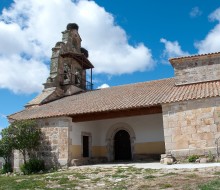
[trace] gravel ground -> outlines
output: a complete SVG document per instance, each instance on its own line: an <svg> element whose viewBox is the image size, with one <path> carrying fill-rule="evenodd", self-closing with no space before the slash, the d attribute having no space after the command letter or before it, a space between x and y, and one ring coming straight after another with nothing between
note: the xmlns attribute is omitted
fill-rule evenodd
<svg viewBox="0 0 220 190"><path fill-rule="evenodd" d="M90 165L80 166L76 166L78 167L88 167L88 166L93 168L94 167L112 167L123 166L128 167L130 166L138 168L143 168L148 169L146 168L153 169L191 169L211 167L220 167L220 163L203 163L205 164L197 163L193 163L179 164L167 165L161 164L158 162L154 162L150 163L119 163L101 164ZM74 167L71 168L74 168L75 166Z"/></svg>
<svg viewBox="0 0 220 190"><path fill-rule="evenodd" d="M34 190L52 189L67 190L84 190L88 189L97 190L153 190L161 189L172 190L203 190L220 189L220 163L194 164L186 164L164 165L157 162L152 163L116 163L92 165L80 166L71 167L67 169L62 169L53 172L40 174L28 175L13 175L9 176L5 175L0 176L0 190L5 190L19 189L27 190L25 189Z"/></svg>

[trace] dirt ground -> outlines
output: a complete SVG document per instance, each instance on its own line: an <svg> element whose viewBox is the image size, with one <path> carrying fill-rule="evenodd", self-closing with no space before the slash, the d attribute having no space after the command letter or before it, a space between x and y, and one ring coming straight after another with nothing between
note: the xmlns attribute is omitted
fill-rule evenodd
<svg viewBox="0 0 220 190"><path fill-rule="evenodd" d="M175 168L171 169L157 169L137 168L130 166L115 166L113 167L109 167L103 168L99 167L95 168L88 167L78 168L73 168L74 172L78 172L84 174L87 179L91 179L92 183L79 184L78 189L128 189L132 190L143 189L189 189L202 189L202 184L204 184L215 180L220 181L220 167L195 168L193 169L179 169ZM96 180L95 184L93 179L97 179ZM90 180L87 180L88 183Z"/></svg>
<svg viewBox="0 0 220 190"><path fill-rule="evenodd" d="M142 168L138 168L134 165L120 165L116 164L114 165L100 165L73 167L48 173L28 175L18 175L14 174L10 175L0 175L0 189L5 190L31 189L38 190L46 189L59 190L82 190L86 189L99 190L153 190L161 189L190 190L195 190L199 189L204 190L220 189L220 166L205 167L201 168L204 165L196 165L198 168L190 168L188 164L186 168L177 168L182 166L177 164L174 168L151 169L141 164ZM156 167L153 163L152 166Z"/></svg>

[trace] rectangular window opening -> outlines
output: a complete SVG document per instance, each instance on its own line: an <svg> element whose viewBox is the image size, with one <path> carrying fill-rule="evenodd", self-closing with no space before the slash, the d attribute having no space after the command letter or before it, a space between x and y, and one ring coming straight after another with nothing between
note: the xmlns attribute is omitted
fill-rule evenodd
<svg viewBox="0 0 220 190"><path fill-rule="evenodd" d="M83 136L83 157L89 157L89 136Z"/></svg>

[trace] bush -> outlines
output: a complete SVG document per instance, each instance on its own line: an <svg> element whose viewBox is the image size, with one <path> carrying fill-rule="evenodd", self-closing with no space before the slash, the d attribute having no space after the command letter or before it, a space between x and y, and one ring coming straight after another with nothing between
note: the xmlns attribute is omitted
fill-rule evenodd
<svg viewBox="0 0 220 190"><path fill-rule="evenodd" d="M200 157L196 155L192 155L188 157L188 161L191 162L196 162L196 160Z"/></svg>
<svg viewBox="0 0 220 190"><path fill-rule="evenodd" d="M30 159L29 161L24 164L20 166L21 171L26 175L28 175L32 173L36 173L42 171L46 170L45 169L45 165L43 160L35 159Z"/></svg>
<svg viewBox="0 0 220 190"><path fill-rule="evenodd" d="M9 163L5 163L4 165L3 163L3 167L0 172L0 173L5 174L9 172L10 172L14 171L12 169L12 165Z"/></svg>

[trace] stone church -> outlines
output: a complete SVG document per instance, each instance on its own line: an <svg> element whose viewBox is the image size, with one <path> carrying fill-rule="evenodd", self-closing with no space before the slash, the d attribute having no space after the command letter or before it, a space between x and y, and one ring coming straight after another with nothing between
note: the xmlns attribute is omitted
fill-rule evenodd
<svg viewBox="0 0 220 190"><path fill-rule="evenodd" d="M68 24L66 29L62 34L62 41L56 43L52 51L50 70L50 75L44 85L44 89L40 95L25 105L25 109L8 117L10 122L27 119L36 120L44 136L39 154L47 164L70 165L78 163L82 164L103 161L138 160L153 157L158 157L162 154L168 153L177 158L194 154L199 155L204 155L209 153L218 154L218 140L220 136L220 52L193 56L174 58L169 60L175 71L175 78L170 78L119 86L103 89L93 89L92 76L93 65L88 58L88 51L81 47L81 41L77 24ZM19 154L15 154L14 168L19 166Z"/></svg>

